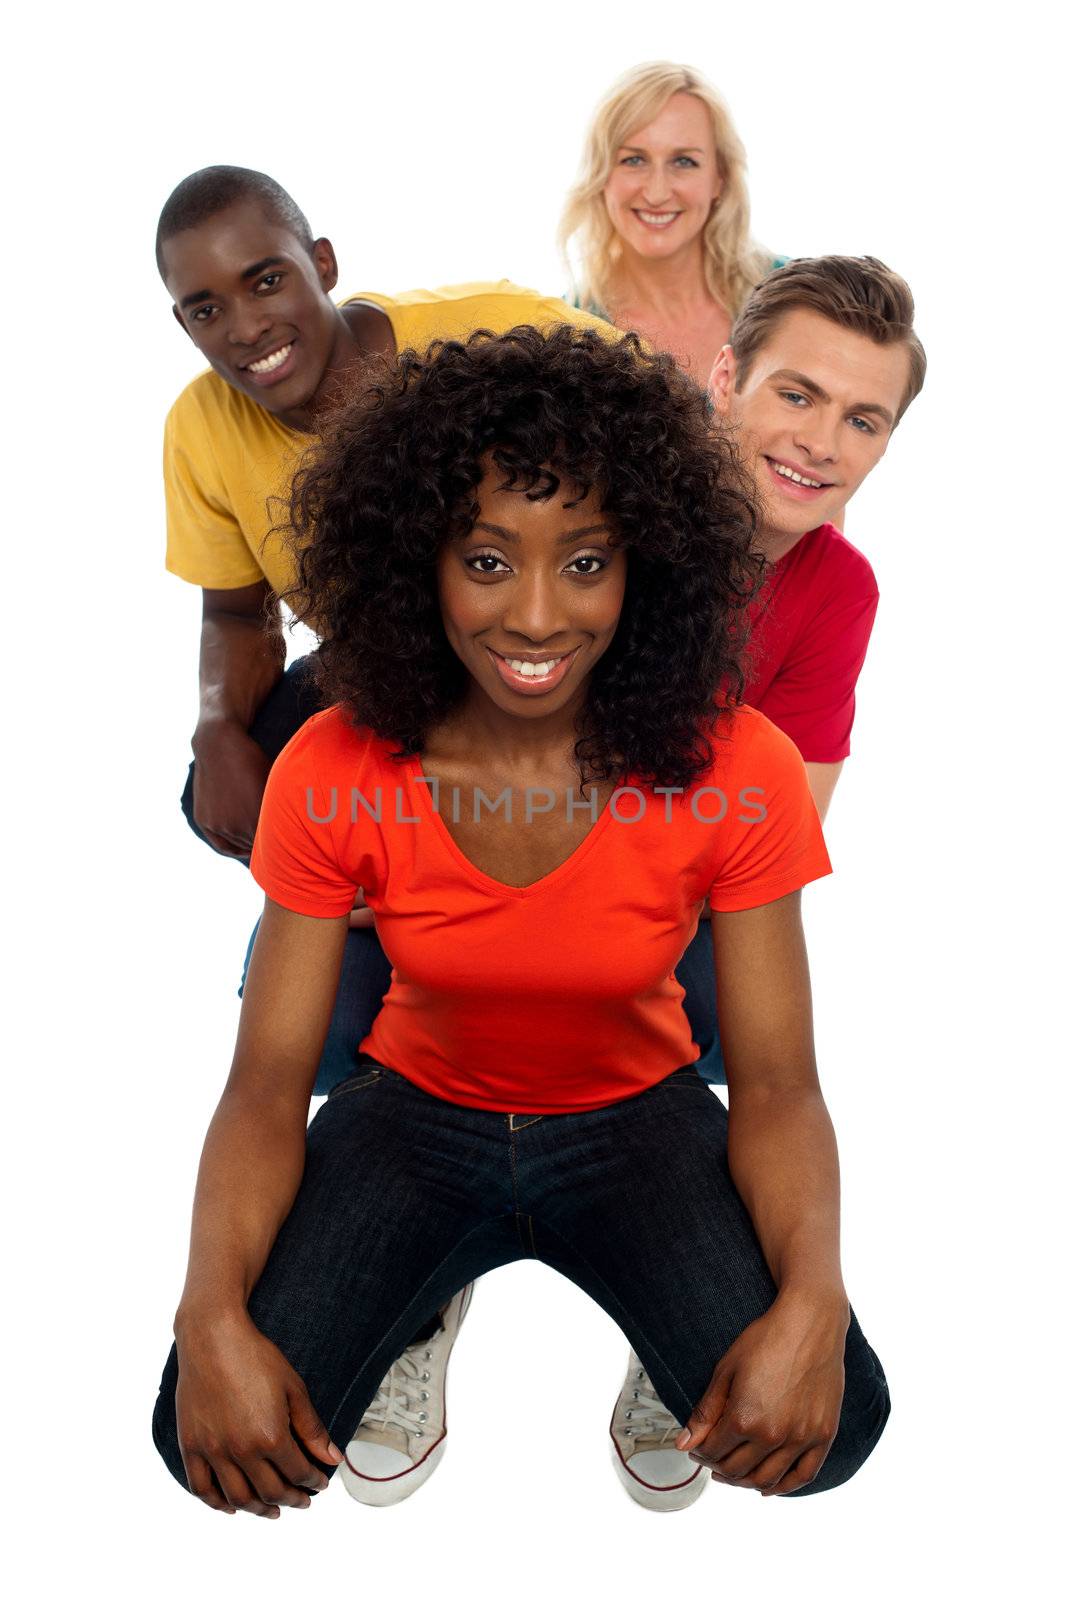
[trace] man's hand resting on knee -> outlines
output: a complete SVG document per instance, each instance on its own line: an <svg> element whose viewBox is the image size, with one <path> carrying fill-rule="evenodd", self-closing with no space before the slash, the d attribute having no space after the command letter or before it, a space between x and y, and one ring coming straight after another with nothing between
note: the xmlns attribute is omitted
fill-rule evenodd
<svg viewBox="0 0 1065 1600"><path fill-rule="evenodd" d="M199 724L193 738L195 765L193 781L193 815L197 825L215 849L226 855L245 858L250 854L271 762L262 749L237 722L222 719Z"/></svg>

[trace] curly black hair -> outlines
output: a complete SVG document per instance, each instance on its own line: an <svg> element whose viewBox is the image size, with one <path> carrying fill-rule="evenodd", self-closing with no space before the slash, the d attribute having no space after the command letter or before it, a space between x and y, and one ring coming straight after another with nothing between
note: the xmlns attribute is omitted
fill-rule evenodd
<svg viewBox="0 0 1065 1600"><path fill-rule="evenodd" d="M422 752L427 734L463 697L469 678L446 638L438 606L437 559L447 540L469 534L479 514L477 495L486 455L499 467L507 487L535 499L575 486L580 497L595 489L629 561L622 613L611 646L593 669L578 724L575 756L585 782L629 774L643 783L685 787L714 759L708 736L718 713L742 696L746 610L765 567L751 547L756 522L753 492L726 433L710 424L705 397L664 354L651 353L634 335L611 341L585 328L562 323L545 332L525 325L498 336L481 330L465 341L436 342L424 355L409 351L378 372L325 425L321 443L294 479L288 532L298 563L298 584L282 598L319 631L318 680L324 699L344 705L353 721L397 745L400 759Z"/></svg>

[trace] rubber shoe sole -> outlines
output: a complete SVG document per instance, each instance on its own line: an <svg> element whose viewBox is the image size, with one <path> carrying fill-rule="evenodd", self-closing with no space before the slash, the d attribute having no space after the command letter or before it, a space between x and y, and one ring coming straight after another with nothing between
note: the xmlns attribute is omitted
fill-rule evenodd
<svg viewBox="0 0 1065 1600"><path fill-rule="evenodd" d="M685 1509L697 1500L705 1488L710 1475L705 1467L695 1466L691 1476L678 1482L655 1485L637 1476L620 1455L612 1438L611 1460L615 1471L629 1497L637 1504L646 1509L657 1512L665 1512ZM678 1471L683 1471L683 1465L688 1459L680 1452L673 1450L658 1452L642 1452L632 1457L633 1461L646 1461L648 1456L676 1456Z"/></svg>
<svg viewBox="0 0 1065 1600"><path fill-rule="evenodd" d="M349 1494L361 1503L373 1507L384 1507L400 1503L421 1488L438 1466L443 1456L447 1438L445 1434L421 1461L389 1476L370 1477L351 1467L346 1456L338 1468L338 1472ZM400 1452L388 1450L388 1454L400 1460Z"/></svg>

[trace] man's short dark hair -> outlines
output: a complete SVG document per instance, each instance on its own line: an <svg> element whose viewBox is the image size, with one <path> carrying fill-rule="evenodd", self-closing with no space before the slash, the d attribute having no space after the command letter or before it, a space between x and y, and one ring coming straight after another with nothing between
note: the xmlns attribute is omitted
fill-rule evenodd
<svg viewBox="0 0 1065 1600"><path fill-rule="evenodd" d="M883 345L903 344L909 357L909 378L895 424L924 384L926 354L913 328L914 302L906 281L874 257L825 256L793 259L768 275L753 291L735 323L729 340L735 357L737 390L743 385L755 354L768 340L779 319L793 310L806 309Z"/></svg>
<svg viewBox="0 0 1065 1600"><path fill-rule="evenodd" d="M163 267L163 246L175 234L197 226L238 202L249 199L257 200L269 214L294 234L309 254L315 243L305 215L284 188L265 173L237 166L215 165L201 169L182 180L172 192L161 211L156 233L156 260L161 275L165 275Z"/></svg>

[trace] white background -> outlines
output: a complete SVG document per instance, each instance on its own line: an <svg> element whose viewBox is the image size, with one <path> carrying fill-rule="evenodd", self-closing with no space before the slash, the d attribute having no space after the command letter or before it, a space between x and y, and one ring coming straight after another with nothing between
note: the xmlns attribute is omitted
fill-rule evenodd
<svg viewBox="0 0 1065 1600"><path fill-rule="evenodd" d="M1049 1508L1058 1488L1056 1234L1046 1226L1057 1139L1058 734L1055 590L1060 521L1060 243L1051 234L1061 193L1050 166L1050 51L1031 6L799 4L614 6L463 4L435 8L216 4L194 7L50 6L7 35L4 339L6 384L7 806L8 1063L5 1501L20 1525L18 1594L255 1595L598 1592L817 1596L1040 1593L1047 1579ZM853 747L828 823L836 876L807 893L822 1075L843 1148L847 1284L891 1380L895 1411L881 1445L859 1477L838 1493L789 1504L715 1486L685 1515L655 1518L627 1502L609 1469L606 1424L624 1365L622 1336L572 1286L529 1263L483 1282L453 1361L449 1458L423 1494L389 1512L356 1507L337 1484L307 1515L224 1519L180 1494L154 1455L147 1426L183 1271L195 1158L229 1061L241 954L260 898L248 875L195 842L176 809L194 713L199 593L164 574L160 444L165 409L201 363L171 318L151 257L156 213L176 180L208 162L249 164L275 174L337 246L346 293L500 276L561 290L553 230L592 104L621 69L661 56L697 63L726 93L749 151L755 232L775 251L877 253L910 278L930 359L929 382L849 516L846 532L873 560L883 592Z"/></svg>

